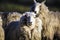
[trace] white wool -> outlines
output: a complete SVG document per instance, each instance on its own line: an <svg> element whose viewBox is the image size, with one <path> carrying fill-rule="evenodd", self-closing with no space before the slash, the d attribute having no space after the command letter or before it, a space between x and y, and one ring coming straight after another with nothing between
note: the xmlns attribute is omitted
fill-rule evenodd
<svg viewBox="0 0 60 40"><path fill-rule="evenodd" d="M38 26L38 30L41 34L42 26L42 20L40 18L36 18L36 21L38 22L36 22Z"/></svg>
<svg viewBox="0 0 60 40"><path fill-rule="evenodd" d="M2 26L2 21L3 23L1 16L0 17L0 26Z"/></svg>
<svg viewBox="0 0 60 40"><path fill-rule="evenodd" d="M5 38L4 31L2 25L3 21L2 20L2 16L0 14L0 40L4 40Z"/></svg>
<svg viewBox="0 0 60 40"><path fill-rule="evenodd" d="M11 12L9 13L7 18L9 23L13 21L19 21L21 16L23 15L17 12Z"/></svg>

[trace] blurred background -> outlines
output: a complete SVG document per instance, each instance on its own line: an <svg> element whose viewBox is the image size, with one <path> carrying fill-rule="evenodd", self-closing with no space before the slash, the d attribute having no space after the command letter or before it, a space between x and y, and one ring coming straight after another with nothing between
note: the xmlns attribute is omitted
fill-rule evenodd
<svg viewBox="0 0 60 40"><path fill-rule="evenodd" d="M4 12L8 12L6 11L10 12L17 11L18 12L22 12L29 11L31 6L32 4L33 6L33 0L0 0L0 11ZM49 8L49 10L58 11L60 11L60 0L46 0L46 3L45 3ZM37 2L41 2L45 0L43 0L37 0Z"/></svg>

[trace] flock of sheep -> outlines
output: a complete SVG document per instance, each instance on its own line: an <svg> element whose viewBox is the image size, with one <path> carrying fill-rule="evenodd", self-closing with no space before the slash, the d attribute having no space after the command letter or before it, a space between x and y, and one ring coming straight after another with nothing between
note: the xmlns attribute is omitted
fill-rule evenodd
<svg viewBox="0 0 60 40"><path fill-rule="evenodd" d="M39 19L39 17L36 17L36 14L34 12L25 12L26 13L21 14L17 12L9 12L9 14L7 15L7 18L6 18L7 21L5 25L6 25L5 27L2 26L3 25L3 20L2 19L3 16L0 16L1 17L0 20L2 21L0 23L1 23L1 27L2 29L0 29L1 31L0 32L1 34L0 34L1 36L0 36L0 40L41 40L41 31L40 31L42 28L41 26L42 26L42 21ZM3 15L2 13L1 15ZM40 24L41 24L41 25ZM39 27L38 27L39 26ZM4 30L3 30L4 29Z"/></svg>
<svg viewBox="0 0 60 40"><path fill-rule="evenodd" d="M23 14L16 12L8 12L10 13L6 12L8 13L0 12L0 40L60 40L60 13L58 12L49 11L48 7L44 4L45 1L41 3L39 3L34 0L34 4L35 2L34 6L32 6L31 10L28 12L23 13Z"/></svg>

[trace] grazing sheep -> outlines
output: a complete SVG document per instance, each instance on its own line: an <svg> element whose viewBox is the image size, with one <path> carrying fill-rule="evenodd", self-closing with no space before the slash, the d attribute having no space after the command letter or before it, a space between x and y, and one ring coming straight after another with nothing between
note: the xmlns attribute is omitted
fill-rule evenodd
<svg viewBox="0 0 60 40"><path fill-rule="evenodd" d="M41 35L47 39L45 40L53 40L54 36L54 34L58 35L56 34L60 35L60 13L49 11L48 8L44 3L45 2L39 3L34 0L34 4L35 2L34 7L34 12L38 15L36 16L40 16L39 17L42 21L43 25L43 29L42 34L44 35ZM60 37L59 35L58 37ZM32 10L33 10L33 9L32 8Z"/></svg>
<svg viewBox="0 0 60 40"><path fill-rule="evenodd" d="M36 14L34 12L26 12L26 13L25 12L20 21L20 26L18 31L20 30L21 32L18 35L20 35L19 40L41 40L42 21L39 19L39 17L36 17ZM25 20L25 23L24 23L24 20ZM24 25L24 24L26 24ZM21 36L21 35L23 35Z"/></svg>
<svg viewBox="0 0 60 40"><path fill-rule="evenodd" d="M0 40L4 40L5 39L4 30L2 26L2 19L0 14Z"/></svg>

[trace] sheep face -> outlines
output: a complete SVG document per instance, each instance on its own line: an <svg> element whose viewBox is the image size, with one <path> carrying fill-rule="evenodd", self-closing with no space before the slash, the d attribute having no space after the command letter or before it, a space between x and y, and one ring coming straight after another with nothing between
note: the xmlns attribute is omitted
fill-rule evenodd
<svg viewBox="0 0 60 40"><path fill-rule="evenodd" d="M41 4L39 3L35 3L35 7L34 12L38 14L40 10L39 7L40 9Z"/></svg>
<svg viewBox="0 0 60 40"><path fill-rule="evenodd" d="M27 24L31 24L29 25L34 24L35 20L35 14L33 13L28 13L26 14L27 18Z"/></svg>
<svg viewBox="0 0 60 40"><path fill-rule="evenodd" d="M40 10L39 8L41 5L41 4L37 2L32 6L30 11L32 11L38 14Z"/></svg>
<svg viewBox="0 0 60 40"><path fill-rule="evenodd" d="M27 12L23 14L25 15L24 16L26 20L27 26L33 26L31 27L35 26L35 20L36 14L33 12Z"/></svg>
<svg viewBox="0 0 60 40"><path fill-rule="evenodd" d="M40 9L39 9L41 5L41 3L40 3L35 0L34 0L34 4L31 8L31 11L34 11L35 13L39 13Z"/></svg>
<svg viewBox="0 0 60 40"><path fill-rule="evenodd" d="M43 14L41 12L45 13L46 12L44 11L49 12L48 7L46 7L45 2L46 1L44 1L40 3L35 1L37 0L34 0L34 5L32 6L31 11L33 10L36 14Z"/></svg>

